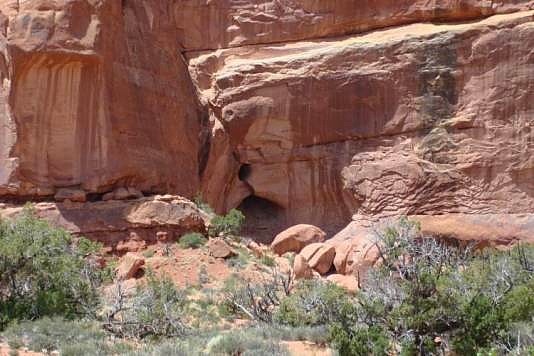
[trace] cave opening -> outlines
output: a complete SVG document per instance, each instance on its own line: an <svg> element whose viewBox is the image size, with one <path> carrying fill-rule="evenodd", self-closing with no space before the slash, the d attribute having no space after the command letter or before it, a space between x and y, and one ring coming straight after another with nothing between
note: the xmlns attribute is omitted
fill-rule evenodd
<svg viewBox="0 0 534 356"><path fill-rule="evenodd" d="M266 244L270 244L278 233L286 228L287 219L285 209L279 205L266 199L252 195L242 201L238 209L243 212L246 218L242 233L243 236L251 239L256 242Z"/></svg>
<svg viewBox="0 0 534 356"><path fill-rule="evenodd" d="M249 164L242 164L240 168L238 174L238 176L241 181L245 181L250 177L251 171L251 165Z"/></svg>

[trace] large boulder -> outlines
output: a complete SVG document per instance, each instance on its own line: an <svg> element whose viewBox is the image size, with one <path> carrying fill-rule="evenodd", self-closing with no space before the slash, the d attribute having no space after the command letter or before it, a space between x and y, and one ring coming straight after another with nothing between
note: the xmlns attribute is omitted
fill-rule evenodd
<svg viewBox="0 0 534 356"><path fill-rule="evenodd" d="M223 240L219 238L214 238L209 240L208 245L208 250L210 255L216 258L220 258L224 259L229 258L236 255L236 252Z"/></svg>
<svg viewBox="0 0 534 356"><path fill-rule="evenodd" d="M309 266L322 275L328 272L332 266L334 259L336 251L334 246L323 243L314 243L307 246L298 254L308 262Z"/></svg>
<svg viewBox="0 0 534 356"><path fill-rule="evenodd" d="M119 265L115 268L116 277L120 280L127 280L136 277L136 276L145 264L145 259L141 256L132 253L128 253L120 259Z"/></svg>
<svg viewBox="0 0 534 356"><path fill-rule="evenodd" d="M334 274L330 275L326 278L328 281L333 283L342 288L343 288L352 293L354 293L358 291L360 287L358 281L356 277L352 275Z"/></svg>
<svg viewBox="0 0 534 356"><path fill-rule="evenodd" d="M326 233L316 226L304 224L300 224L289 228L277 235L271 245L272 250L279 255L289 252L299 252L307 245L318 242L323 242L326 237Z"/></svg>
<svg viewBox="0 0 534 356"><path fill-rule="evenodd" d="M300 255L296 255L294 260L293 269L294 274L296 279L308 279L313 278L313 270L308 263L308 262L304 257Z"/></svg>

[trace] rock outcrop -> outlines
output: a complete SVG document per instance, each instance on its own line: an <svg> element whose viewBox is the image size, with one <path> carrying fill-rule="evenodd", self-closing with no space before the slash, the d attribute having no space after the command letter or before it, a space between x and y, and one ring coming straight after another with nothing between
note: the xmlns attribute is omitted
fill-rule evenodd
<svg viewBox="0 0 534 356"><path fill-rule="evenodd" d="M300 254L308 261L309 266L322 275L326 274L331 268L335 257L336 252L335 247L322 243L318 243L307 246L302 250Z"/></svg>
<svg viewBox="0 0 534 356"><path fill-rule="evenodd" d="M277 254L282 255L288 252L294 252L299 253L302 249L311 244L322 242L326 239L326 234L320 229L312 225L300 224L291 227L283 231L277 235L271 245L272 250Z"/></svg>
<svg viewBox="0 0 534 356"><path fill-rule="evenodd" d="M165 235L167 241L176 241L184 234L190 232L204 232L209 218L190 201L178 196L165 195L126 201L91 202L83 203L40 203L34 205L34 211L36 216L45 220L56 227L60 227L75 234L103 242L106 246L111 247L119 254L138 251L138 244L153 243L161 240L161 235ZM8 205L0 208L0 218L9 218L21 213L22 207Z"/></svg>
<svg viewBox="0 0 534 356"><path fill-rule="evenodd" d="M453 221L457 216L477 227L487 218L486 232L499 241L531 239L529 218L517 216L534 213L534 135L531 128L534 114L534 2L530 0L483 1L467 0L381 0L377 1L233 0L48 0L26 1L0 0L0 200L57 199L66 203L49 206L52 212L75 201L109 201L108 208L131 203L114 201L162 193L180 194L190 199L199 192L218 213L237 207L253 211L256 204L266 209L276 233L293 224L315 224L331 236L352 221L363 229L382 218L403 214L419 216L433 233L455 236L466 235ZM145 226L165 225L160 216L139 223ZM81 228L91 234L110 219L104 216L90 229ZM347 270L345 257L337 257L336 268ZM424 216L448 215L453 220L430 220ZM499 223L510 222L520 224L509 229Z"/></svg>
<svg viewBox="0 0 534 356"><path fill-rule="evenodd" d="M169 1L56 0L22 1L1 0L0 70L2 81L0 117L0 195L21 197L53 196L57 189L75 187L91 193L105 193L121 186L129 186L151 193L177 193L191 197L198 189L200 112L189 75L177 41L179 30L168 7Z"/></svg>
<svg viewBox="0 0 534 356"><path fill-rule="evenodd" d="M311 41L225 49L204 53L191 59L190 70L203 102L207 104L214 126L213 143L218 149L210 152L207 169L226 167L225 172L234 170L234 175L206 174L202 184L212 204L225 210L250 194L273 202L287 211L289 223L314 223L330 232L344 225L355 215L360 219L374 220L380 217L399 215L431 215L449 213L487 214L532 212L534 208L531 123L534 110L534 77L531 48L534 44L533 11L524 11L461 24L416 24L353 36ZM225 194L219 194L215 187L226 186Z"/></svg>

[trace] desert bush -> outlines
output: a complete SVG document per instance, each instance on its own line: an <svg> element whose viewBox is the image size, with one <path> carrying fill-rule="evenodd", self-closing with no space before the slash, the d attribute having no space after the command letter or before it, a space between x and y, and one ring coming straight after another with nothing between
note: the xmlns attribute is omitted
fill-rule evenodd
<svg viewBox="0 0 534 356"><path fill-rule="evenodd" d="M149 276L147 282L137 287L132 296L127 296L119 283L110 302L110 309L105 318L104 328L115 335L121 337L136 338L140 339L148 337L166 337L183 336L188 328L184 321L188 300L185 292L176 288L172 281Z"/></svg>
<svg viewBox="0 0 534 356"><path fill-rule="evenodd" d="M262 255L260 259L260 262L264 265L268 267L275 267L276 263L275 259L271 256L266 255Z"/></svg>
<svg viewBox="0 0 534 356"><path fill-rule="evenodd" d="M224 298L223 307L225 310L224 314L246 317L252 320L269 323L273 323L273 316L280 304L282 299L290 295L293 284L293 280L291 274L284 274L273 267L270 274L259 281L243 280L236 278L231 278L227 280L224 290Z"/></svg>
<svg viewBox="0 0 534 356"><path fill-rule="evenodd" d="M248 329L243 330L238 330L220 334L211 339L208 343L206 354L223 355L248 355L253 356L288 355L288 352L280 346L280 340L276 338L266 338L258 335L253 329L251 333Z"/></svg>
<svg viewBox="0 0 534 356"><path fill-rule="evenodd" d="M454 293L453 297L457 305L455 316L458 322L458 326L451 334L451 339L454 350L460 353L473 353L485 348L491 348L497 345L509 344L510 334L516 324L526 322L534 322L534 247L520 245L507 252L485 251L474 259L465 269L451 280L449 287Z"/></svg>
<svg viewBox="0 0 534 356"><path fill-rule="evenodd" d="M406 355L419 355L440 354L452 350L461 355L471 355L495 349L496 345L515 347L509 343L514 325L521 322L533 321L532 289L534 254L534 247L519 246L508 252L485 251L476 253L470 248L460 248L448 245L438 240L421 236L417 225L402 218L398 224L377 232L376 244L382 263L370 271L366 277L366 282L352 303L347 303L337 319L330 325L330 339L342 355L357 355L399 353ZM521 347L529 347L527 339Z"/></svg>
<svg viewBox="0 0 534 356"><path fill-rule="evenodd" d="M28 206L22 214L13 220L0 221L0 330L6 327L9 322L15 320L35 319L45 316L59 315L70 318L93 314L98 304L98 296L96 289L105 278L104 274L87 256L98 253L101 246L83 238L76 239L64 230L50 227L47 223L34 217L32 210Z"/></svg>
<svg viewBox="0 0 534 356"><path fill-rule="evenodd" d="M206 244L208 240L200 233L188 233L180 238L179 242L178 242L180 247L184 249L190 248L195 249L196 249Z"/></svg>
<svg viewBox="0 0 534 356"><path fill-rule="evenodd" d="M310 326L327 325L339 319L339 313L344 312L345 304L350 302L348 295L345 290L331 283L316 279L302 281L296 286L291 294L283 299L275 315L275 319L278 323L295 327L306 326Z"/></svg>
<svg viewBox="0 0 534 356"><path fill-rule="evenodd" d="M86 355L119 354L127 351L130 347L128 344L116 341L112 343L108 340L106 334L98 323L94 321L71 321L56 317L52 318L44 317L35 321L16 322L12 324L4 331L2 335L13 349L24 347L34 351L40 352L45 349L49 352L58 350L61 355L70 356Z"/></svg>
<svg viewBox="0 0 534 356"><path fill-rule="evenodd" d="M218 215L212 218L209 229L209 235L214 237L222 235L225 236L237 236L240 232L243 224L245 220L245 216L237 209L232 209L227 215L223 216Z"/></svg>

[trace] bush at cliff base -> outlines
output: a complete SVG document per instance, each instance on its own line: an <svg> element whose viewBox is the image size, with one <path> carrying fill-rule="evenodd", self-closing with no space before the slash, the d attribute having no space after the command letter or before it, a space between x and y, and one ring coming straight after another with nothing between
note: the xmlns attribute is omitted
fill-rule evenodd
<svg viewBox="0 0 534 356"><path fill-rule="evenodd" d="M59 315L68 318L76 318L93 314L98 304L97 286L102 282L103 274L87 257L99 250L100 246L84 238L76 239L64 230L52 228L45 222L34 218L31 208L27 207L20 216L12 220L0 221L0 331L10 322L16 320L32 320L45 316Z"/></svg>
<svg viewBox="0 0 534 356"><path fill-rule="evenodd" d="M376 246L379 250L380 263L367 274L362 289L353 297L339 295L333 290L319 285L311 286L309 282L304 283L282 302L275 319L279 322L294 326L326 324L330 331L330 343L343 355L425 355L442 354L452 351L459 355L498 355L505 354L534 355L534 246L519 245L508 251L483 250L454 246L421 235L418 226L404 218L399 223L385 228L376 234Z"/></svg>

